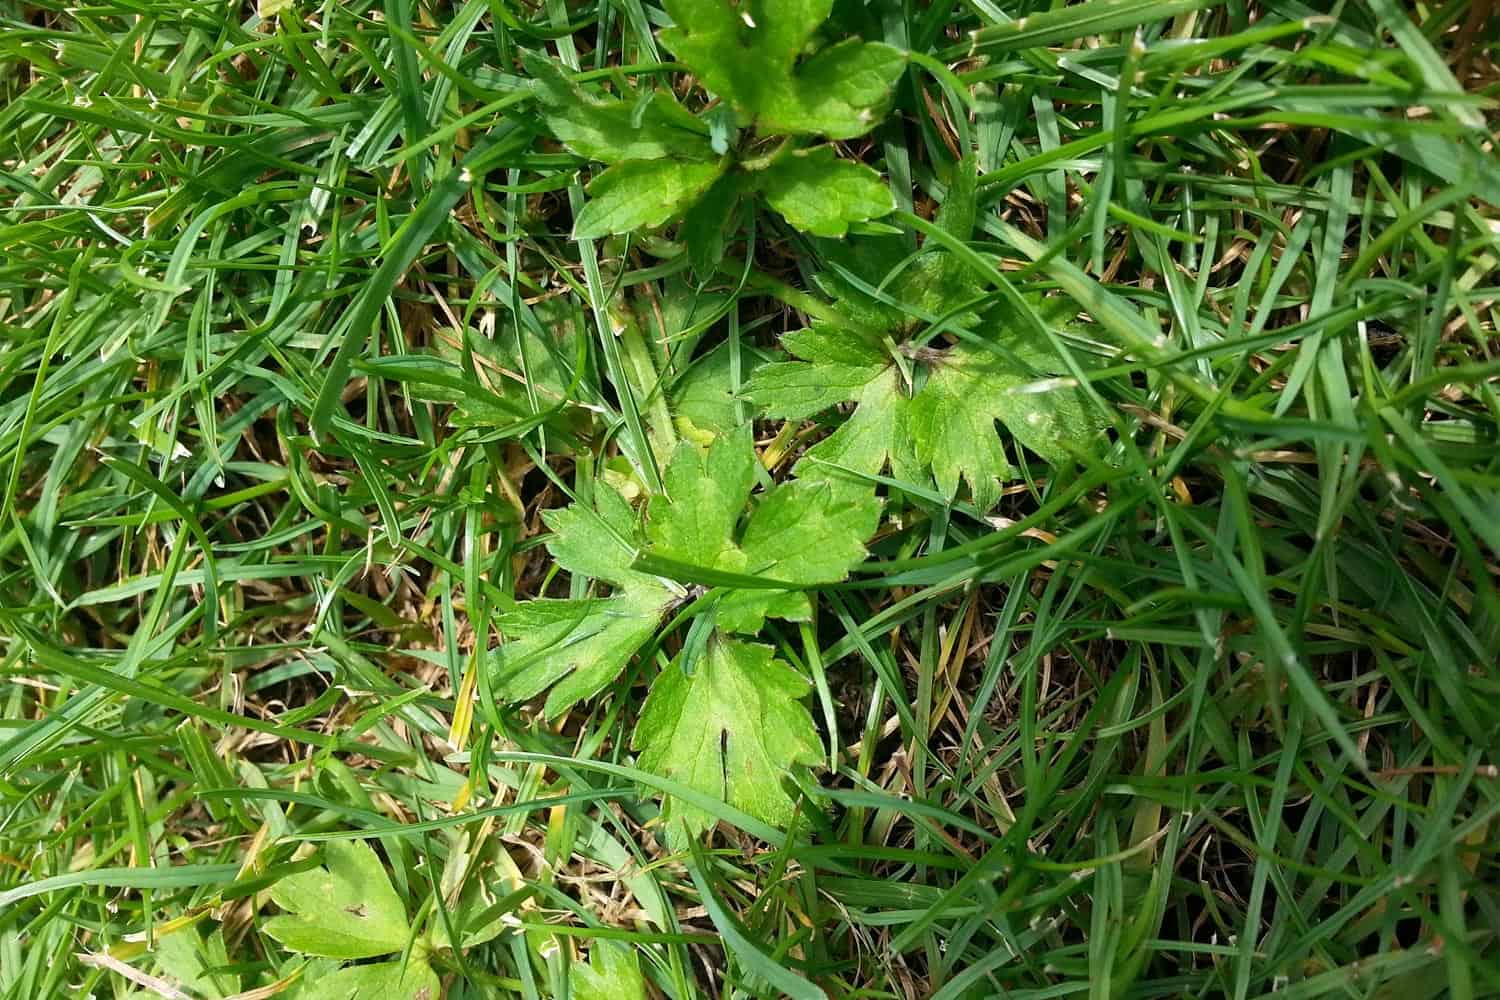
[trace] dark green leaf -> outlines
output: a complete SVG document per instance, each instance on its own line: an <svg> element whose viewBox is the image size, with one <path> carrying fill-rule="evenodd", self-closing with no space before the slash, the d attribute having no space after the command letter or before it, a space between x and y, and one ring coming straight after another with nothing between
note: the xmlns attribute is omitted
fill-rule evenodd
<svg viewBox="0 0 1500 1000"><path fill-rule="evenodd" d="M756 177L756 182L770 204L794 226L815 235L833 237L843 236L851 223L880 217L894 210L896 201L878 174L865 165L838 158L832 146L825 145L792 153L779 159Z"/></svg>
<svg viewBox="0 0 1500 1000"><path fill-rule="evenodd" d="M596 177L588 186L589 198L575 222L573 234L576 239L593 238L645 228L657 228L679 215L694 203L725 170L723 162L703 162L667 159L625 161L612 166Z"/></svg>

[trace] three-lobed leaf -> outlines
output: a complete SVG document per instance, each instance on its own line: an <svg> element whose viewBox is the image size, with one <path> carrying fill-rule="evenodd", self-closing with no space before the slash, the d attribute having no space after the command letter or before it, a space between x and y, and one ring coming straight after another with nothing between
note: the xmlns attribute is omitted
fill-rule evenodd
<svg viewBox="0 0 1500 1000"><path fill-rule="evenodd" d="M683 235L696 270L710 271L722 256L723 223L744 191L760 190L767 204L798 229L818 236L841 237L852 224L882 217L895 209L894 197L878 173L862 163L838 158L832 146L824 145L789 152L762 169L752 171L730 170L728 160L700 161L663 158L619 162L597 175L587 188L590 197L574 222L574 238L591 238L657 228L682 215Z"/></svg>
<svg viewBox="0 0 1500 1000"><path fill-rule="evenodd" d="M575 959L571 966L569 975L571 991L574 1000L644 1000L646 994L645 983L635 953L626 947L604 940L596 940L591 946L588 961Z"/></svg>
<svg viewBox="0 0 1500 1000"><path fill-rule="evenodd" d="M639 525L636 513L621 493L602 483L595 489L592 503L575 503L561 509L545 511L542 515L543 523L553 532L546 545L558 566L572 574L605 581L619 588L649 582L653 579L632 569L639 546Z"/></svg>
<svg viewBox="0 0 1500 1000"><path fill-rule="evenodd" d="M783 334L781 343L796 360L769 363L753 373L747 389L750 398L772 417L798 420L806 418L846 400L857 400L861 391L879 374L891 366L891 359L884 347L848 330L824 323Z"/></svg>
<svg viewBox="0 0 1500 1000"><path fill-rule="evenodd" d="M362 841L331 841L323 848L323 867L296 873L274 883L270 897L285 913L265 921L263 931L287 948L304 954L341 959L367 958L404 950L411 935L403 903L392 887L376 852Z"/></svg>
<svg viewBox="0 0 1500 1000"><path fill-rule="evenodd" d="M318 980L315 995L319 1000L441 1000L441 981L425 959L414 955L407 961L397 960L373 964L348 966Z"/></svg>
<svg viewBox="0 0 1500 1000"><path fill-rule="evenodd" d="M894 210L895 200L888 187L874 170L864 164L838 158L832 146L822 145L783 156L758 175L758 184L768 203L798 229L820 236L837 237L845 235L850 224L880 217Z"/></svg>
<svg viewBox="0 0 1500 1000"><path fill-rule="evenodd" d="M906 56L898 49L883 43L869 43L856 39L847 39L821 51L800 64L794 77L793 97L764 116L766 123L776 130L794 134L822 134L835 139L854 138L867 132L877 124L894 85L906 65Z"/></svg>
<svg viewBox="0 0 1500 1000"><path fill-rule="evenodd" d="M646 228L660 227L686 210L723 174L726 164L722 161L703 162L662 158L647 160L627 160L610 167L594 178L588 187L589 198L575 220L573 235L576 239L594 238Z"/></svg>
<svg viewBox="0 0 1500 1000"><path fill-rule="evenodd" d="M608 487L598 487L592 504L578 503L543 516L555 533L547 545L561 568L613 586L612 596L575 600L541 599L520 603L500 615L501 631L515 637L493 654L492 675L498 695L515 702L550 689L544 711L550 719L609 684L684 595L632 567L638 547L678 562L784 583L786 588L727 589L719 594L713 617L697 620L687 646L706 654L682 655L654 680L634 736L642 768L685 781L766 821L784 823L792 806L780 783L792 767L821 759L816 734L802 700L809 686L792 668L771 658L769 648L728 638L729 633L756 634L769 616L808 621L812 611L803 588L841 581L866 554L865 542L876 530L881 504L868 487L828 480L777 483L756 495L760 471L748 423L712 436L706 448L684 439L663 472L663 492L650 498L643 531L627 501ZM701 829L708 817L692 813L687 826Z"/></svg>
<svg viewBox="0 0 1500 1000"><path fill-rule="evenodd" d="M647 535L653 552L711 568L738 568L740 560L733 555L735 530L755 483L755 457L748 424L714 440L706 449L687 442L678 446L663 476L664 494L652 499Z"/></svg>
<svg viewBox="0 0 1500 1000"><path fill-rule="evenodd" d="M780 483L767 490L745 515L755 481L756 462L748 425L715 439L706 450L689 443L681 444L664 478L665 493L651 501L650 551L677 561L793 585L791 589L732 590L722 596L717 609L719 626L728 632L757 633L768 616L807 621L812 610L800 588L838 582L866 555L864 544L876 528L880 507L872 491L857 485L825 481Z"/></svg>
<svg viewBox="0 0 1500 1000"><path fill-rule="evenodd" d="M739 542L746 556L746 572L806 586L839 582L866 556L865 541L876 531L881 504L870 490L850 484L824 480L793 480L768 493L756 507Z"/></svg>
<svg viewBox="0 0 1500 1000"><path fill-rule="evenodd" d="M665 158L708 161L716 158L704 125L665 91L653 91L636 102L595 95L569 80L551 60L529 53L522 55L546 125L551 134L577 155L609 164L626 161Z"/></svg>
<svg viewBox="0 0 1500 1000"><path fill-rule="evenodd" d="M519 603L497 615L498 628L511 639L496 650L490 663L496 694L508 701L526 701L551 687L544 709L545 716L553 719L581 700L592 697L613 681L635 652L652 634L675 594L659 579L631 569L640 544L638 520L628 501L608 485L597 485L592 504L580 503L542 514L544 522L553 532L546 545L557 564L570 573L609 584L617 592L610 596L569 600L545 598Z"/></svg>
<svg viewBox="0 0 1500 1000"><path fill-rule="evenodd" d="M1054 464L1067 463L1089 447L1102 428L1070 378L1048 378L1032 372L1052 372L1058 367L1057 359L1035 345L1017 344L1014 358L965 344L950 348L932 370L925 385L906 406L907 428L917 463L930 468L940 490L950 497L957 494L960 478L966 479L976 506L987 510L999 500L998 483L1011 475L1011 467L993 429L998 420L1018 442Z"/></svg>
<svg viewBox="0 0 1500 1000"><path fill-rule="evenodd" d="M495 693L507 701L524 701L548 690L543 712L546 719L556 718L577 702L595 696L613 681L639 647L649 640L674 595L663 586L634 586L615 596L574 600L538 599L520 604L497 615L497 625L511 639L497 650L493 662Z"/></svg>
<svg viewBox="0 0 1500 1000"><path fill-rule="evenodd" d="M930 477L944 496L955 497L965 482L976 507L987 510L1000 498L1000 485L1012 472L995 424L1002 423L1014 439L1053 463L1065 463L1089 448L1103 426L1071 379L1050 377L1063 367L1049 346L1008 335L1003 327L989 331L990 346L966 340L945 348L877 341L872 335L817 322L812 327L783 336L783 344L796 360L765 365L750 378L746 395L772 416L800 420L846 401L858 404L851 417L806 453L796 469L803 480L819 477L833 466L871 475L889 467L896 478L916 483ZM862 294L840 273L831 274L827 283L840 294L840 307L858 327L904 341L924 329L923 316L942 315L978 298L975 284L949 254L931 252L910 265L888 284L887 296L895 305Z"/></svg>
<svg viewBox="0 0 1500 1000"><path fill-rule="evenodd" d="M822 756L816 730L803 701L811 686L791 667L774 658L770 647L715 635L689 675L675 665L664 670L652 685L632 740L642 768L677 781L771 823L783 826L793 817L794 801L782 784L794 767L815 764ZM714 818L699 808L668 798L663 814L669 824L679 823L692 835L712 825Z"/></svg>
<svg viewBox="0 0 1500 1000"><path fill-rule="evenodd" d="M666 7L675 25L661 32L662 41L698 74L706 88L724 98L763 133L823 134L836 139L854 138L872 129L905 64L904 54L890 46L850 39L798 62L815 32L830 16L833 0L753 0L737 5L721 0L667 0Z"/></svg>
<svg viewBox="0 0 1500 1000"><path fill-rule="evenodd" d="M744 573L808 587L843 581L852 567L866 558L865 543L879 524L880 503L871 490L835 479L810 479L787 482L768 494L755 507L739 543ZM735 590L722 598L717 609L718 623L725 631L746 634L759 633L767 616L797 621L811 620L811 604L801 590Z"/></svg>

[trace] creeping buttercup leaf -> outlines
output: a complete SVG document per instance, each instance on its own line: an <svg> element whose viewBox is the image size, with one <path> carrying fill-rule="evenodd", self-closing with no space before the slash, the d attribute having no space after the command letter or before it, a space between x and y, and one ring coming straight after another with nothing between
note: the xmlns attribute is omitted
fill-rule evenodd
<svg viewBox="0 0 1500 1000"><path fill-rule="evenodd" d="M891 358L883 346L851 331L829 325L817 325L785 334L781 345L802 361L776 362L763 366L750 380L748 391L751 398L770 416L786 419L804 419L843 401L858 399L861 390L891 366Z"/></svg>
<svg viewBox="0 0 1500 1000"><path fill-rule="evenodd" d="M848 39L822 50L802 63L795 72L793 92L795 99L770 114L767 119L789 133L820 133L836 139L850 138L867 132L874 126L895 82L905 67L906 57L901 51L883 43L868 43L855 39Z"/></svg>
<svg viewBox="0 0 1500 1000"><path fill-rule="evenodd" d="M710 277L724 257L725 229L735 218L741 197L749 187L743 172L728 172L721 176L693 206L685 212L680 232L681 242L685 245L689 260L695 274L702 278Z"/></svg>
<svg viewBox="0 0 1500 1000"><path fill-rule="evenodd" d="M776 486L756 507L739 542L745 553L746 572L803 585L829 584L845 579L851 567L865 559L865 541L873 534L879 521L880 503L870 490L847 483L813 480L796 480Z"/></svg>
<svg viewBox="0 0 1500 1000"><path fill-rule="evenodd" d="M794 767L816 764L821 755L817 732L803 701L811 686L789 666L775 659L770 647L715 635L688 675L675 663L664 670L653 683L632 739L642 768L679 782L774 825L783 826L793 817L794 801L782 785ZM679 823L692 835L712 825L713 817L701 809L668 797L663 812L668 824Z"/></svg>
<svg viewBox="0 0 1500 1000"><path fill-rule="evenodd" d="M927 325L926 317L942 316L980 297L983 290L973 271L945 251L928 252L911 259L899 240L882 237L849 241L821 241L830 267L816 275L817 284L838 300L838 311L868 334L887 334L900 343ZM963 312L954 318L971 327L977 319L973 312ZM879 297L870 293L879 289Z"/></svg>
<svg viewBox="0 0 1500 1000"><path fill-rule="evenodd" d="M906 408L907 430L918 462L930 468L941 492L955 496L961 477L967 480L976 507L988 510L999 498L999 482L1010 475L1010 466L994 432L995 421L1002 422L1014 438L1049 461L1061 464L1086 447L1101 426L1090 414L1071 379L1049 379L1025 373L1016 362L997 353L959 344L936 359L924 388L913 397ZM1042 352L1025 351L1018 360L1044 370L1057 363Z"/></svg>
<svg viewBox="0 0 1500 1000"><path fill-rule="evenodd" d="M826 145L787 154L758 174L757 181L769 204L795 227L818 236L839 237L846 233L850 224L880 217L894 211L895 199L877 172L863 164L838 158L832 146Z"/></svg>
<svg viewBox="0 0 1500 1000"><path fill-rule="evenodd" d="M753 511L739 544L744 558L742 572L808 587L842 581L866 557L865 543L879 524L880 502L871 491L859 485L833 480L802 480L785 483L768 493ZM760 631L767 616L807 622L812 612L806 595L800 591L756 590L744 589L724 595L718 607L719 626L727 631L750 634Z"/></svg>
<svg viewBox="0 0 1500 1000"><path fill-rule="evenodd" d="M796 466L803 478L825 478L842 470L872 475L889 466L896 479L914 481L923 475L907 432L906 412L909 400L903 389L901 371L887 351L855 333L826 325L817 325L784 336L781 343L799 360L765 365L750 381L746 394L770 415L790 419L805 418L846 400L857 404L851 415L831 434L808 450Z"/></svg>
<svg viewBox="0 0 1500 1000"><path fill-rule="evenodd" d="M723 568L732 551L735 529L755 482L755 457L748 424L736 431L718 438L705 450L688 443L678 448L663 477L664 493L652 501L647 535L652 551L712 568Z"/></svg>
<svg viewBox="0 0 1500 1000"><path fill-rule="evenodd" d="M508 923L514 925L517 917L509 911L496 912L496 903L521 891L525 884L525 878L509 854L503 841L499 838L480 836L478 845L471 850L469 832L459 834L446 859L440 885L448 907L446 916L435 907L429 920L431 947L435 950L453 950L454 933L465 950L487 943L505 931Z"/></svg>
<svg viewBox="0 0 1500 1000"><path fill-rule="evenodd" d="M543 521L553 534L547 541L547 547L557 564L570 573L604 581L616 587L624 587L651 580L631 568L638 549L638 528L636 516L628 501L612 488L600 485L595 489L593 505L580 503L542 513Z"/></svg>
<svg viewBox="0 0 1500 1000"><path fill-rule="evenodd" d="M215 929L205 937L200 935L196 927L191 926L157 937L153 951L163 976L180 988L206 1000L220 1000L241 992L241 980L238 974L226 971L231 966L221 929Z"/></svg>
<svg viewBox="0 0 1500 1000"><path fill-rule="evenodd" d="M628 588L613 597L574 600L540 599L524 602L499 614L497 624L502 633L513 638L495 652L493 674L496 693L507 701L524 701L551 687L543 711L548 719L556 718L577 702L596 695L615 679L637 649L650 638L674 595L664 587L646 583Z"/></svg>
<svg viewBox="0 0 1500 1000"><path fill-rule="evenodd" d="M596 940L590 947L589 961L575 960L570 967L569 978L572 996L576 1000L645 1000L645 984L634 952L625 947L603 940Z"/></svg>
<svg viewBox="0 0 1500 1000"><path fill-rule="evenodd" d="M546 543L557 564L571 573L610 585L612 593L573 600L542 598L515 604L497 614L497 625L507 641L491 655L490 674L496 694L510 702L523 701L548 691L543 713L550 719L608 687L669 612L688 598L686 589L631 568L640 551L696 567L757 576L790 586L723 591L717 604L717 625L726 632L758 633L767 617L807 621L812 611L802 588L838 582L865 556L864 543L875 530L880 506L870 489L852 483L790 482L773 485L752 502L758 466L749 424L712 436L706 448L688 439L680 443L663 473L664 490L650 499L644 531L627 501L610 487L597 485L593 504L580 503L542 515L553 533Z"/></svg>
<svg viewBox="0 0 1500 1000"><path fill-rule="evenodd" d="M799 590L741 589L726 593L720 600L716 608L716 623L723 632L749 635L757 633L764 627L765 618L778 618L790 621L809 621L811 617L811 604L806 594Z"/></svg>
<svg viewBox="0 0 1500 1000"><path fill-rule="evenodd" d="M548 130L568 148L584 157L606 163L664 158L707 161L716 158L705 126L666 92L656 91L645 98L643 107L638 110L636 102L592 95L567 79L552 61L523 51L523 62L530 75Z"/></svg>
<svg viewBox="0 0 1500 1000"><path fill-rule="evenodd" d="M346 967L319 979L309 996L315 996L320 1000L441 1000L441 982L424 957L414 955L404 963L400 959L387 962Z"/></svg>
<svg viewBox="0 0 1500 1000"><path fill-rule="evenodd" d="M748 404L739 398L731 379L732 357L728 344L722 344L697 360L677 379L672 388L673 410L676 415L679 432L702 443L735 431L750 412ZM741 358L741 381L746 380L764 362L745 351Z"/></svg>
<svg viewBox="0 0 1500 1000"><path fill-rule="evenodd" d="M656 228L685 211L718 179L725 169L723 161L704 162L673 159L650 159L621 161L595 177L588 187L589 198L574 223L574 238L593 238L645 228Z"/></svg>
<svg viewBox="0 0 1500 1000"><path fill-rule="evenodd" d="M798 360L765 365L750 381L746 394L771 416L803 419L844 401L857 404L852 416L804 455L796 470L803 480L828 475L833 466L872 475L889 466L895 478L917 483L929 477L946 497L954 497L965 482L976 507L986 510L994 505L1011 467L995 424L1002 423L1013 438L1055 464L1065 462L1090 448L1103 426L1071 378L1052 378L1063 366L1049 346L1015 336L1003 321L983 328L994 347L963 341L951 346L912 345L906 342L924 329L929 319L980 298L978 285L948 253L926 254L886 283L885 294L898 306L864 295L844 274L831 273L825 284L839 293L839 307L863 333L823 323L783 336L783 345ZM972 313L956 318L965 325L986 323ZM885 276L874 274L869 284L880 285Z"/></svg>
<svg viewBox="0 0 1500 1000"><path fill-rule="evenodd" d="M648 640L675 594L657 578L630 569L640 543L636 515L626 500L611 487L597 483L593 502L544 513L543 520L553 532L546 545L557 564L571 573L606 583L615 588L615 594L576 600L539 599L516 604L497 615L497 625L507 641L494 652L490 669L496 693L509 702L526 700L551 687L543 712L549 718L557 717L579 701L595 695L613 681L641 644Z"/></svg>
<svg viewBox="0 0 1500 1000"><path fill-rule="evenodd" d="M263 923L264 932L287 948L304 954L342 959L366 958L404 950L410 935L404 907L374 850L362 841L331 841L325 846L322 857L323 867L290 875L274 883L270 898L286 913L271 918Z"/></svg>
<svg viewBox="0 0 1500 1000"><path fill-rule="evenodd" d="M829 18L833 0L753 0L737 5L724 0L667 0L666 7L675 25L661 32L662 41L695 71L708 89L726 99L743 117L765 133L807 134L820 133L836 139L852 138L871 130L905 64L904 54L890 46L853 39L837 44L798 63L815 31Z"/></svg>
<svg viewBox="0 0 1500 1000"><path fill-rule="evenodd" d="M793 588L729 590L720 597L717 622L724 631L743 633L759 632L767 616L807 621L811 608L800 588L839 582L866 556L864 543L875 530L880 507L872 491L856 484L794 481L775 485L757 499L741 533L738 527L754 487L756 459L747 425L714 439L706 450L686 441L679 448L664 477L665 493L651 501L648 532L651 553L681 562L791 584Z"/></svg>
<svg viewBox="0 0 1500 1000"><path fill-rule="evenodd" d="M961 479L967 480L975 506L986 511L999 499L1000 483L1010 476L1011 468L995 429L996 411L995 400L1010 381L1003 371L995 381L986 381L985 374L995 374L989 358L978 356L965 346L955 347L936 361L924 386L905 407L907 433L918 462L930 468L939 490L946 496L957 496Z"/></svg>

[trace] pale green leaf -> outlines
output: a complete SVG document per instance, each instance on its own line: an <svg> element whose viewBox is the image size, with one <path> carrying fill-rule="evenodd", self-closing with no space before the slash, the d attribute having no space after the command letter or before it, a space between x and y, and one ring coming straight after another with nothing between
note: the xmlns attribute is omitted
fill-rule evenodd
<svg viewBox="0 0 1500 1000"><path fill-rule="evenodd" d="M1018 442L1048 461L1057 464L1073 461L1090 450L1090 446L1107 427L1107 422L1088 401L1074 379L1066 376L1046 377L1061 368L1060 363L1042 352L1029 357L1027 351L1020 355L1042 374L1013 373L994 400L994 414Z"/></svg>
<svg viewBox="0 0 1500 1000"><path fill-rule="evenodd" d="M640 538L637 517L627 500L607 484L596 483L592 505L581 503L543 513L543 520L553 532L546 545L558 565L576 575L609 584L617 591L610 596L575 600L539 599L513 605L497 615L497 627L508 640L490 655L490 675L497 695L508 701L523 701L550 689L543 711L547 718L555 718L579 701L597 694L617 677L636 650L650 638L674 595L658 578L631 570Z"/></svg>
<svg viewBox="0 0 1500 1000"><path fill-rule="evenodd" d="M925 385L910 401L905 412L906 428L918 461L930 467L939 490L949 497L957 495L961 479L967 481L975 506L986 511L999 499L1001 482L1009 478L1011 469L997 434L994 400L998 387L987 384L981 373L968 370L974 359L962 347L948 353L929 375Z"/></svg>
<svg viewBox="0 0 1500 1000"><path fill-rule="evenodd" d="M789 333L782 337L782 345L803 361L770 363L753 374L746 387L746 395L770 416L787 419L804 419L837 403L858 398L864 388L891 368L891 359L883 349L848 331L817 323L809 328Z"/></svg>
<svg viewBox="0 0 1500 1000"><path fill-rule="evenodd" d="M792 768L817 763L822 753L811 717L802 703L811 686L787 665L773 658L771 647L716 636L710 639L705 655L697 659L690 677L674 664L662 672L653 684L632 739L641 767L722 800L768 823L784 826L793 817L794 801L782 785ZM706 812L668 798L663 811L669 823L680 822L689 833L701 831L714 821Z"/></svg>
<svg viewBox="0 0 1500 1000"><path fill-rule="evenodd" d="M925 387L913 397L906 410L907 431L919 462L930 466L940 490L949 496L956 495L960 479L967 480L975 505L986 510L999 500L999 483L1010 475L1010 464L995 435L995 422L1000 421L1014 438L1052 463L1065 463L1084 450L1104 427L1092 413L1072 379L1046 377L1060 363L1043 352L1029 349L1014 352L1015 358L961 344L947 351L933 365Z"/></svg>
<svg viewBox="0 0 1500 1000"><path fill-rule="evenodd" d="M651 500L650 553L690 564L809 586L839 581L865 556L864 541L874 532L880 506L870 490L845 484L788 482L771 487L755 504L740 538L739 526L755 483L757 463L748 424L716 437L706 450L686 441L680 445L664 476L666 493ZM727 632L758 633L766 616L808 621L811 607L803 593L756 589L724 593L717 606L717 624Z"/></svg>
<svg viewBox="0 0 1500 1000"><path fill-rule="evenodd" d="M661 40L697 73L706 88L727 99L750 118L786 98L795 61L810 36L832 11L832 0L750 0L739 7L724 0L666 0L665 6L675 25L660 32Z"/></svg>
<svg viewBox="0 0 1500 1000"><path fill-rule="evenodd" d="M241 991L241 980L237 973L222 971L231 965L221 930L216 928L204 938L194 926L156 937L153 953L164 978L180 988L206 1000L221 1000Z"/></svg>
<svg viewBox="0 0 1500 1000"><path fill-rule="evenodd" d="M414 955L404 964L399 960L375 964L345 967L321 979L314 994L321 1000L441 1000L441 982L425 960Z"/></svg>
<svg viewBox="0 0 1500 1000"><path fill-rule="evenodd" d="M569 976L572 997L576 1000L644 1000L646 993L644 980L635 954L627 948L609 941L599 940L591 944L589 961L575 960L571 965Z"/></svg>
<svg viewBox="0 0 1500 1000"><path fill-rule="evenodd" d="M833 433L807 451L796 470L802 481L830 475L832 466L872 475L889 466L895 479L917 483L930 474L939 491L952 498L966 482L975 505L986 510L999 499L1001 481L1012 472L997 422L1017 441L1053 463L1064 463L1087 451L1104 427L1072 379L1052 377L1064 367L1050 349L1013 336L1005 323L990 321L994 350L963 341L951 347L897 343L911 376L910 383L889 348L861 335L824 322L783 337L783 345L799 360L766 365L749 383L747 395L768 414L791 419L805 418L844 401L856 403L855 411ZM975 298L975 285L946 253L919 256L891 278L879 256L865 279L872 287L885 282L887 297L904 308L872 298L846 276L835 272L825 284L840 293L839 309L853 314L861 324L898 340L926 331L923 317L944 313ZM968 323L985 322L967 312L956 319Z"/></svg>
<svg viewBox="0 0 1500 1000"><path fill-rule="evenodd" d="M766 618L772 617L790 621L811 621L811 604L807 595L800 591L785 591L765 589L731 590L721 598L715 609L715 620L718 627L728 633L751 635L761 632Z"/></svg>
<svg viewBox="0 0 1500 1000"><path fill-rule="evenodd" d="M876 531L881 507L878 499L867 488L837 481L796 480L778 486L757 506L748 523L740 543L745 555L745 572L803 585L819 585L845 580L850 569L866 558L865 542Z"/></svg>
<svg viewBox="0 0 1500 1000"><path fill-rule="evenodd" d="M864 386L882 373L884 366L872 370L792 361L770 363L759 370L748 382L745 393L768 417L797 420L806 418L859 395Z"/></svg>
<svg viewBox="0 0 1500 1000"><path fill-rule="evenodd" d="M706 448L689 439L680 443L663 474L664 491L651 499L645 536L650 554L690 565L812 586L839 581L865 556L864 541L874 532L880 506L869 489L845 483L793 482L772 486L746 514L759 470L750 426L746 424L711 437ZM557 562L573 573L614 584L614 595L581 600L537 599L506 608L496 618L506 642L490 656L490 674L495 692L506 701L523 701L550 689L544 711L549 720L609 685L683 595L657 578L630 569L639 533L629 504L612 490L600 487L593 508L578 503L545 516L554 533L548 544ZM758 632L769 615L805 622L812 613L806 596L799 591L758 589L722 593L717 608L717 624L727 632Z"/></svg>
<svg viewBox="0 0 1500 1000"><path fill-rule="evenodd" d="M589 198L575 221L574 238L595 238L616 233L627 233L638 229L659 227L691 206L725 170L724 161L704 162L668 159L622 161L595 177L588 187Z"/></svg>
<svg viewBox="0 0 1500 1000"><path fill-rule="evenodd" d="M435 909L429 922L432 947L437 950L452 950L452 932L459 933L463 949L477 947L500 935L514 916L508 912L496 913L484 924L477 923L481 916L488 913L500 899L518 891L524 886L526 880L499 838L483 839L475 851L468 850L469 834L463 833L445 861L442 885L445 898L457 897L445 920Z"/></svg>
<svg viewBox="0 0 1500 1000"><path fill-rule="evenodd" d="M917 462L907 435L905 410L910 400L901 392L899 373L892 364L876 378L864 385L853 397L857 404L851 416L832 433L807 451L795 467L799 477L808 479L838 475L840 469L870 475L877 474L889 466L896 479L916 482L921 480L923 472Z"/></svg>
<svg viewBox="0 0 1500 1000"><path fill-rule="evenodd" d="M345 959L372 957L403 950L410 936L404 906L389 882L385 869L375 851L361 840L331 841L323 849L323 867L293 874L276 882L271 889L271 900L286 913L263 922L262 929L286 948L303 954Z"/></svg>
<svg viewBox="0 0 1500 1000"><path fill-rule="evenodd" d="M844 235L851 223L877 218L895 209L894 197L877 172L862 164L838 158L832 146L825 145L791 153L779 159L758 175L757 182L768 203L798 229L821 236L836 237Z"/></svg>
<svg viewBox="0 0 1500 1000"><path fill-rule="evenodd" d="M918 471L906 434L904 414L908 401L901 391L900 374L888 352L852 332L822 324L783 336L783 343L800 361L774 363L760 370L748 388L748 396L770 414L791 419L804 418L846 400L857 404L852 414L834 432L808 450L795 469L802 479L826 478L842 469L873 476L890 464L899 479Z"/></svg>
<svg viewBox="0 0 1500 1000"><path fill-rule="evenodd" d="M755 454L748 424L737 430L720 436L705 450L690 442L681 442L663 476L665 493L652 499L647 534L653 553L709 568L723 568L732 549L735 530L755 482Z"/></svg>
<svg viewBox="0 0 1500 1000"><path fill-rule="evenodd" d="M615 679L637 649L650 638L673 597L666 588L652 583L638 583L611 597L575 600L541 599L524 602L498 615L497 626L509 639L494 652L490 666L496 695L508 701L524 701L551 687L543 712L548 719L557 717L580 700L594 696Z"/></svg>
<svg viewBox="0 0 1500 1000"><path fill-rule="evenodd" d="M542 519L553 534L547 541L548 550L559 566L573 574L604 581L618 587L650 580L630 568L636 554L638 538L637 518L628 501L612 488L602 483L596 485L592 505L576 503L564 508L543 512Z"/></svg>

